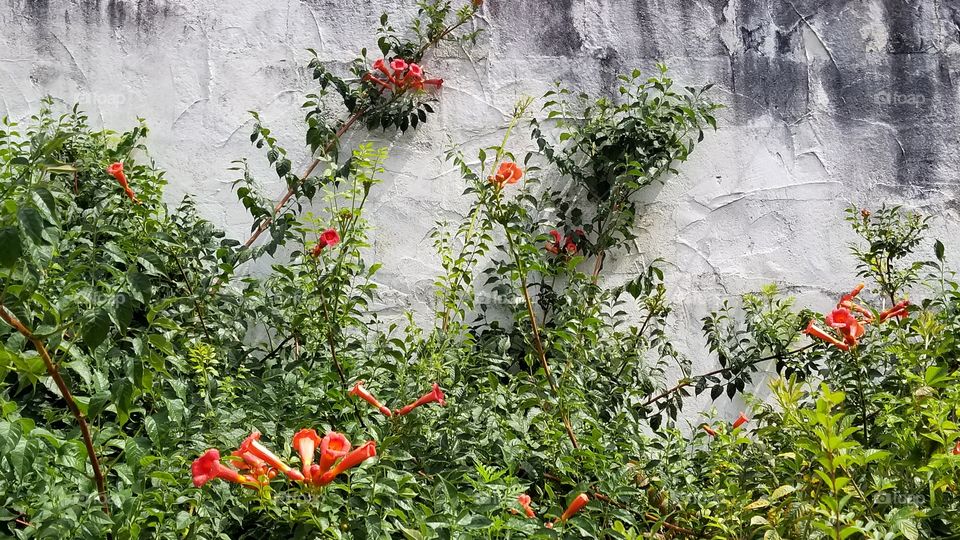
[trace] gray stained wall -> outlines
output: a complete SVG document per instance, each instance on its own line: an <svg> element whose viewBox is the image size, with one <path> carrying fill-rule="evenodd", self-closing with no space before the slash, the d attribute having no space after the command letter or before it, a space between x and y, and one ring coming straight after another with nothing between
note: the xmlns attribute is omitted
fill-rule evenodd
<svg viewBox="0 0 960 540"><path fill-rule="evenodd" d="M404 308L424 309L438 268L427 234L437 219L457 220L466 208L460 179L440 157L451 141L471 149L495 141L514 102L523 95L540 95L556 79L592 92L615 94L617 74L665 61L682 84L718 83L712 95L728 107L719 113L720 129L709 135L677 177L646 193L637 254L609 262L608 282L615 284L658 256L666 260L668 282L677 306L674 324L680 347L706 369L713 361L703 353L698 320L722 300L773 281L797 296L801 305L825 310L836 295L854 285L854 263L846 246L853 239L842 219L847 204L903 203L936 215L933 232L953 249L960 248L957 201L960 0L807 0L785 1L700 0L487 0L476 26L485 30L476 48L445 47L427 60L427 69L446 79L438 114L418 132L379 142L390 145L388 172L371 205L375 234L373 256L382 261L383 309L388 319ZM152 128L150 147L159 165L169 171L170 200L193 193L206 216L240 238L250 224L229 188L231 159L251 157L270 193L283 190L248 143L251 110L257 110L292 151L296 162L306 163L298 106L312 85L305 64L310 46L335 67L351 60L361 47L376 48L373 34L381 11L393 11L398 22L414 14L414 0L0 0L0 113L23 118L46 93L87 107L96 122L123 128L142 115Z"/></svg>

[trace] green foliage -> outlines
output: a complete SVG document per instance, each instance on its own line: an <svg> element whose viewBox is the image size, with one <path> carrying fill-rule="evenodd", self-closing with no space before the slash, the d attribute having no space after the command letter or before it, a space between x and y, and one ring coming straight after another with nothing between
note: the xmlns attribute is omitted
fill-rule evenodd
<svg viewBox="0 0 960 540"><path fill-rule="evenodd" d="M771 286L725 305L702 321L707 350L720 368L698 375L672 344L665 275L658 260L620 283L602 274L604 257L631 251L642 188L668 179L714 122L702 89L675 90L663 67L652 79L630 74L616 100L578 96L558 87L533 116L534 100L520 101L499 143L479 150L475 160L453 146L447 156L462 176L471 206L462 224L439 224L432 237L443 271L435 280L433 317L409 313L397 323L383 321L366 202L385 174L386 151L368 143L341 149L341 135L353 124L404 131L432 112L427 94L371 91L366 58L359 59L349 80L330 74L317 60L311 64L321 89L307 100L308 146L318 158L304 175L292 173L292 158L257 115L252 139L290 191L279 204L261 195L246 162L237 161L237 195L252 216L254 233L269 231L272 239L260 248L229 239L200 217L188 198L171 210L161 200L164 178L143 147L144 125L125 133L93 130L79 110L55 117L50 102L22 127L6 120L0 130L0 314L6 323L0 327L0 530L16 538L649 538L925 538L954 536L960 528L958 495L960 378L960 291L941 242L933 244L934 261L917 260L927 221L893 207L849 216L864 245L853 246L858 270L879 296L855 299L867 330L848 351L804 336L804 327L820 318ZM302 428L340 432L355 444L375 440L378 456L321 487L264 475L255 490L218 480L194 488L190 464L209 447L228 455L254 429L283 462L300 465L290 437ZM429 47L456 35L480 4L462 6L424 1L410 32L397 32L382 18L381 54L419 61ZM751 405L751 421L736 427L712 419L708 430L686 433L677 422L689 396L709 392L712 398L744 396ZM447 400L388 417L348 392L359 381L394 412L440 384ZM778 373L769 403L744 394L767 368ZM512 136L529 124L537 149L520 159L510 151ZM924 290L901 319L871 308ZM262 253L274 254L271 268L260 277L242 274L238 266ZM137 204L105 170L122 160ZM326 90L334 89L349 117L334 121ZM582 492L592 499L586 507L562 520L565 507ZM528 518L517 500L528 494L536 518ZM503 168L522 167L522 178L504 179ZM97 469L104 475L105 505L98 499ZM83 441L89 427L97 466ZM300 213L300 197L311 201L311 211ZM320 241L333 228L340 241Z"/></svg>

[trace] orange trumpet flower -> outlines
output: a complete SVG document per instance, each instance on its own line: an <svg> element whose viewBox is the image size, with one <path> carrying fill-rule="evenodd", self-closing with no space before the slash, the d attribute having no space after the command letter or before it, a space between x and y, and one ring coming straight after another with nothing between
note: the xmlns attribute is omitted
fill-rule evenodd
<svg viewBox="0 0 960 540"><path fill-rule="evenodd" d="M318 484L321 485L326 485L333 481L336 476L349 469L359 465L366 460L376 456L376 445L374 441L368 441L358 448L352 451L342 459L331 469L321 475Z"/></svg>
<svg viewBox="0 0 960 540"><path fill-rule="evenodd" d="M314 429L302 429L293 436L292 443L293 448L297 451L301 459L302 466L301 471L306 480L310 481L310 471L317 445L321 443L321 439Z"/></svg>
<svg viewBox="0 0 960 540"><path fill-rule="evenodd" d="M241 445L238 451L242 454L249 453L264 461L293 480L302 481L305 479L303 474L284 463L281 459L259 442L261 434L254 430Z"/></svg>
<svg viewBox="0 0 960 540"><path fill-rule="evenodd" d="M403 407L395 412L395 415L402 416L407 414L416 408L423 405L434 402L438 402L441 406L445 406L445 396L437 383L434 383L432 390L422 396L416 401Z"/></svg>
<svg viewBox="0 0 960 540"><path fill-rule="evenodd" d="M364 381L362 380L355 383L355 386L349 392L350 395L356 396L366 401L382 412L385 416L390 417L392 416L391 410L382 404L368 391L363 387Z"/></svg>
<svg viewBox="0 0 960 540"><path fill-rule="evenodd" d="M209 449L192 463L192 473L194 486L198 488L213 479L218 478L231 482L252 485L257 485L256 480L241 474L237 471L224 465L220 462L220 452L216 449Z"/></svg>

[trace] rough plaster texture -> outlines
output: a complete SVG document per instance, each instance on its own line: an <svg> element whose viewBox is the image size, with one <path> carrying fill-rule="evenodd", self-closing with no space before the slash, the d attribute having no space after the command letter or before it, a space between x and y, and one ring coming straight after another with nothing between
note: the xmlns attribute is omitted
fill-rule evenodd
<svg viewBox="0 0 960 540"><path fill-rule="evenodd" d="M385 263L381 276L388 306L422 308L437 267L427 236L436 219L456 220L466 207L460 180L440 157L450 141L473 147L498 139L506 115L521 95L540 95L555 78L592 92L613 93L616 73L665 61L682 84L718 83L712 95L728 107L719 114L721 128L706 139L678 177L645 194L649 203L640 222L640 257L610 262L608 281L614 284L657 256L667 261L680 345L703 368L713 367L702 349L698 320L721 300L775 281L809 307L823 309L852 284L854 263L845 246L852 238L841 217L845 205L899 202L936 214L935 234L960 249L956 175L958 168L958 77L960 73L960 0L488 0L476 25L485 30L478 46L466 51L448 46L426 60L429 68L446 79L438 114L424 129L390 141L389 175L373 196L372 219L378 228L373 255ZM247 110L257 110L291 150L299 147L303 137L298 104L312 85L305 65L308 46L335 65L351 60L362 46L376 49L372 31L384 9L403 19L412 16L415 0L0 0L0 112L18 118L31 113L45 93L83 104L97 123L126 128L142 115L153 129L149 143L158 164L169 171L171 202L190 192L200 201L203 214L239 238L250 225L229 187L231 159L247 156L260 163L247 138L252 124ZM283 190L273 176L261 175L270 192ZM293 157L302 164L309 158L304 152Z"/></svg>

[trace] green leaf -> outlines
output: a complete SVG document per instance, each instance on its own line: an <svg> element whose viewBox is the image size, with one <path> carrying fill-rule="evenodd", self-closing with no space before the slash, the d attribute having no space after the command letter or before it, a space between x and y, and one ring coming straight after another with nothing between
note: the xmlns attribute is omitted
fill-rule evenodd
<svg viewBox="0 0 960 540"><path fill-rule="evenodd" d="M934 249L935 253L937 259L942 262L944 261L945 249L944 244L940 240L936 240L934 245Z"/></svg>
<svg viewBox="0 0 960 540"><path fill-rule="evenodd" d="M771 494L770 497L771 500L775 500L781 498L794 492L797 489L791 485L782 485L774 490Z"/></svg>
<svg viewBox="0 0 960 540"><path fill-rule="evenodd" d="M897 522L897 527L903 536L909 540L919 540L919 532L918 527L915 521L911 519L905 519Z"/></svg>
<svg viewBox="0 0 960 540"><path fill-rule="evenodd" d="M0 228L0 267L11 267L15 265L22 254L22 246L18 230L13 227Z"/></svg>
<svg viewBox="0 0 960 540"><path fill-rule="evenodd" d="M132 295L120 293L114 299L112 309L110 313L111 317L118 328L122 333L126 331L132 321L134 312L134 303Z"/></svg>
<svg viewBox="0 0 960 540"><path fill-rule="evenodd" d="M39 212L33 206L23 206L18 211L18 218L25 234L36 244L44 244L45 242L42 237L44 226L43 220Z"/></svg>
<svg viewBox="0 0 960 540"><path fill-rule="evenodd" d="M459 520L458 525L459 526L469 529L479 529L489 527L494 522L485 516L479 515L468 515Z"/></svg>
<svg viewBox="0 0 960 540"><path fill-rule="evenodd" d="M100 308L92 316L88 318L82 329L81 334L82 339L85 345L91 349L94 349L102 343L106 337L109 329L111 316L106 309Z"/></svg>
<svg viewBox="0 0 960 540"><path fill-rule="evenodd" d="M94 394L89 398L88 413L87 413L90 418L94 418L104 410L110 398L110 392L106 391L102 391Z"/></svg>
<svg viewBox="0 0 960 540"><path fill-rule="evenodd" d="M140 272L132 271L127 274L127 280L131 287L131 291L137 300L144 303L149 303L152 295L152 286L149 276Z"/></svg>

